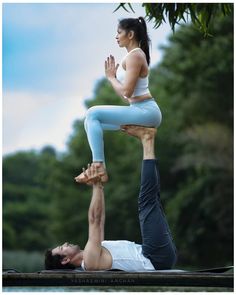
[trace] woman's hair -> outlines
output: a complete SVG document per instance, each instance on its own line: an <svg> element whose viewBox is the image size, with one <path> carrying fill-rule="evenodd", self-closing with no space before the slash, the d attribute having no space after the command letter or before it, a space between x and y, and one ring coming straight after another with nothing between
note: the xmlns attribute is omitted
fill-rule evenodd
<svg viewBox="0 0 236 295"><path fill-rule="evenodd" d="M45 254L45 268L46 270L59 269L73 269L77 268L73 265L69 263L63 265L61 262L65 256L60 255L56 254L57 255L52 255L52 249L48 249Z"/></svg>
<svg viewBox="0 0 236 295"><path fill-rule="evenodd" d="M149 49L150 39L147 32L147 28L146 23L143 17L140 17L136 18L126 18L119 21L119 27L124 30L128 32L133 30L135 39L139 42L139 47L144 51L148 65L150 64L150 58Z"/></svg>

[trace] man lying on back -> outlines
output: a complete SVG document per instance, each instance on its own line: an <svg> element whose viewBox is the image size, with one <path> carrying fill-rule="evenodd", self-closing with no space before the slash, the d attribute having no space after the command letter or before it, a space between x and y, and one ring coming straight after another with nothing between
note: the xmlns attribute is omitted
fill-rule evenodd
<svg viewBox="0 0 236 295"><path fill-rule="evenodd" d="M81 267L85 270L91 271L117 269L127 271L145 271L165 269L170 269L176 264L176 250L165 215L162 208L160 200L160 184L158 164L155 157L154 148L156 129L137 126L122 126L123 130L128 134L137 138L141 141L143 148L143 156L140 191L138 199L138 213L142 238L142 245L127 240L111 241L104 240L105 207L103 186L100 179L99 173L94 165L88 166L87 175L87 184L92 185L92 197L88 213L89 231L89 238L83 251L79 246L67 243L47 251L45 255L45 269L64 269Z"/></svg>

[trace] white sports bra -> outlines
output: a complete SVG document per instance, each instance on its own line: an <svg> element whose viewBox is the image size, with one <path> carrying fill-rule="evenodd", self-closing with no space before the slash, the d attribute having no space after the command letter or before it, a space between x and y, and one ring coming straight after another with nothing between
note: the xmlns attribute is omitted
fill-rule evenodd
<svg viewBox="0 0 236 295"><path fill-rule="evenodd" d="M143 95L150 94L149 87L148 89L149 82L148 75L145 77L139 77L135 86L134 91L131 97L141 96ZM120 65L117 70L116 76L117 78L121 83L124 82L125 77L126 73L122 65L122 63L127 56L129 54L134 51L138 49L140 50L140 48L134 48L125 55L122 60L121 59Z"/></svg>

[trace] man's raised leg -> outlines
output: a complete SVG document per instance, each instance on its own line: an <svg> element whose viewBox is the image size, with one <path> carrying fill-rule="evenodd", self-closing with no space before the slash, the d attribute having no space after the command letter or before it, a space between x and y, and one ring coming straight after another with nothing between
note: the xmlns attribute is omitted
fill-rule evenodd
<svg viewBox="0 0 236 295"><path fill-rule="evenodd" d="M142 236L143 255L150 259L156 270L157 269L168 269L172 268L176 261L176 251L166 218L161 205L160 198L160 181L158 163L155 157L155 151L154 149L156 128L150 128L139 126L128 125L122 126L122 130L128 134L137 138L141 141L143 148L143 157L141 177L141 184L138 202L140 227Z"/></svg>

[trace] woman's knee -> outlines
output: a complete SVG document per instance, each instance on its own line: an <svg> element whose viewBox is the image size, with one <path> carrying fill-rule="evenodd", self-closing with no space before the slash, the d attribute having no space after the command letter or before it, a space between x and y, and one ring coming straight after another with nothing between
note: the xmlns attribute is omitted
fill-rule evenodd
<svg viewBox="0 0 236 295"><path fill-rule="evenodd" d="M92 106L94 107L90 107L87 111L86 116L86 121L92 119L97 119L99 112L100 107L98 106Z"/></svg>
<svg viewBox="0 0 236 295"><path fill-rule="evenodd" d="M96 106L92 106L94 107L91 107L87 110L86 115L84 121L84 127L86 132L87 132L89 123L90 121L96 119L96 114L97 110L96 112L97 107Z"/></svg>

